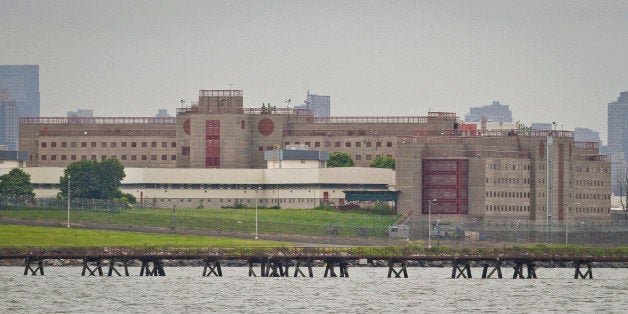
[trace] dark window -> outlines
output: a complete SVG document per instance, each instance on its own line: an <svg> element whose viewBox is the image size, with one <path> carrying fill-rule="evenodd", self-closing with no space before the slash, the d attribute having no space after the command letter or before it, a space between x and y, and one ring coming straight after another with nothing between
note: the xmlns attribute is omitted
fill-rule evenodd
<svg viewBox="0 0 628 314"><path fill-rule="evenodd" d="M41 160L47 160L47 156L45 155L41 155Z"/></svg>
<svg viewBox="0 0 628 314"><path fill-rule="evenodd" d="M394 144L390 141L387 142L387 147L392 147L393 145Z"/></svg>
<svg viewBox="0 0 628 314"><path fill-rule="evenodd" d="M67 160L67 156L65 155L61 155L61 160Z"/></svg>
<svg viewBox="0 0 628 314"><path fill-rule="evenodd" d="M131 155L131 160L137 160L137 156L135 155Z"/></svg>
<svg viewBox="0 0 628 314"><path fill-rule="evenodd" d="M117 147L117 143L115 142L111 142L110 145L110 147Z"/></svg>
<svg viewBox="0 0 628 314"><path fill-rule="evenodd" d="M167 142L162 142L161 146L163 147L167 147Z"/></svg>
<svg viewBox="0 0 628 314"><path fill-rule="evenodd" d="M182 155L190 155L190 147L182 147Z"/></svg>
<svg viewBox="0 0 628 314"><path fill-rule="evenodd" d="M47 147L47 143L45 142L41 142L41 147L43 148Z"/></svg>
<svg viewBox="0 0 628 314"><path fill-rule="evenodd" d="M147 159L147 155L141 155L141 160L146 161Z"/></svg>
<svg viewBox="0 0 628 314"><path fill-rule="evenodd" d="M74 147L73 148L77 147L77 143L75 142L71 142L70 145L70 147Z"/></svg>
<svg viewBox="0 0 628 314"><path fill-rule="evenodd" d="M376 142L376 147L381 147L382 145L380 141Z"/></svg>
<svg viewBox="0 0 628 314"><path fill-rule="evenodd" d="M151 147L156 148L157 146L157 142L151 142Z"/></svg>
<svg viewBox="0 0 628 314"><path fill-rule="evenodd" d="M90 146L91 144L91 147L97 147L97 143L95 142L91 142Z"/></svg>
<svg viewBox="0 0 628 314"><path fill-rule="evenodd" d="M137 143L135 142L131 142L131 147L137 147Z"/></svg>
<svg viewBox="0 0 628 314"><path fill-rule="evenodd" d="M123 147L127 147L127 142L121 142L121 146Z"/></svg>
<svg viewBox="0 0 628 314"><path fill-rule="evenodd" d="M72 160L76 160L77 158L77 156L75 155L71 155L70 158Z"/></svg>
<svg viewBox="0 0 628 314"><path fill-rule="evenodd" d="M318 142L315 142L315 147L320 147L320 142L316 141Z"/></svg>
<svg viewBox="0 0 628 314"><path fill-rule="evenodd" d="M263 151L264 150L263 146L259 146L258 149L259 151Z"/></svg>
<svg viewBox="0 0 628 314"><path fill-rule="evenodd" d="M171 147L176 147L176 142L172 141L174 142L171 142Z"/></svg>
<svg viewBox="0 0 628 314"><path fill-rule="evenodd" d="M345 145L347 147L351 147L351 142L346 142Z"/></svg>
<svg viewBox="0 0 628 314"><path fill-rule="evenodd" d="M368 148L372 147L372 142L368 141L366 143L366 147Z"/></svg>
<svg viewBox="0 0 628 314"><path fill-rule="evenodd" d="M337 148L341 146L341 142L337 141L335 143L335 147Z"/></svg>
<svg viewBox="0 0 628 314"><path fill-rule="evenodd" d="M167 155L162 155L161 158L162 161L167 161Z"/></svg>
<svg viewBox="0 0 628 314"><path fill-rule="evenodd" d="M81 147L87 147L87 142L81 142Z"/></svg>
<svg viewBox="0 0 628 314"><path fill-rule="evenodd" d="M61 142L61 147L67 147L67 142Z"/></svg>
<svg viewBox="0 0 628 314"><path fill-rule="evenodd" d="M51 147L56 147L56 142L51 142Z"/></svg>
<svg viewBox="0 0 628 314"><path fill-rule="evenodd" d="M157 155L151 155L151 159L152 161L156 161L157 159Z"/></svg>
<svg viewBox="0 0 628 314"><path fill-rule="evenodd" d="M141 145L143 147L147 147L147 142L142 142Z"/></svg>
<svg viewBox="0 0 628 314"><path fill-rule="evenodd" d="M171 160L176 160L176 155L171 155Z"/></svg>
<svg viewBox="0 0 628 314"><path fill-rule="evenodd" d="M107 147L107 143L105 142L101 142L101 147Z"/></svg>
<svg viewBox="0 0 628 314"><path fill-rule="evenodd" d="M127 160L127 155L121 155L121 160Z"/></svg>
<svg viewBox="0 0 628 314"><path fill-rule="evenodd" d="M361 148L361 142L355 142L355 147L359 148L360 146Z"/></svg>

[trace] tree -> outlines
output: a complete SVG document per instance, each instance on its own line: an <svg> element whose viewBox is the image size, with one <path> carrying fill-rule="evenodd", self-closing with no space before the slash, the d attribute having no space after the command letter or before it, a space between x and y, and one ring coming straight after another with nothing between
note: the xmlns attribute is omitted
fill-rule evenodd
<svg viewBox="0 0 628 314"><path fill-rule="evenodd" d="M14 168L7 173L7 174L0 176L0 198L5 199L11 199L18 200L22 202L24 201L31 200L35 196L32 185L30 181L30 174L25 173L22 169Z"/></svg>
<svg viewBox="0 0 628 314"><path fill-rule="evenodd" d="M327 167L350 167L354 166L354 162L351 158L349 154L345 153L331 153L330 156L329 160L327 162Z"/></svg>
<svg viewBox="0 0 628 314"><path fill-rule="evenodd" d="M376 157L376 158L369 166L369 167L378 168L388 168L394 170L395 170L396 162L394 158L381 155L380 155Z"/></svg>
<svg viewBox="0 0 628 314"><path fill-rule="evenodd" d="M119 188L122 180L125 176L124 167L120 161L116 159L105 159L99 162L94 160L83 160L71 163L67 167L64 171L64 176L60 177L61 191L58 196L63 198L67 198L68 176L70 177L70 187L71 197L77 198L96 199L114 199L121 198L123 195Z"/></svg>

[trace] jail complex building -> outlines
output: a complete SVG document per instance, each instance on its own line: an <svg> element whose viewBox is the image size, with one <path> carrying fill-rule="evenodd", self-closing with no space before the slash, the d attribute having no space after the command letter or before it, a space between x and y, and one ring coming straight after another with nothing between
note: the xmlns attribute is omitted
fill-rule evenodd
<svg viewBox="0 0 628 314"><path fill-rule="evenodd" d="M348 153L356 163L356 169L367 167L379 154L396 158L397 169L385 178L376 175L378 189L393 191L397 194L397 209L400 214L411 215L427 214L429 208L433 214L476 217L491 219L564 220L567 216L585 219L607 219L610 215L610 160L599 152L599 142L575 142L572 131L534 130L523 127L493 130L487 128L485 122L478 125L461 123L454 112L429 112L427 116L374 117L339 117L315 116L309 110L270 106L245 109L242 90L200 90L197 104L177 110L176 117L45 117L20 119L20 149L29 151L27 167L61 167L78 160L118 159L128 168L143 168L226 169L246 171L270 168L265 152L301 145L311 150ZM321 197L325 192L324 183L311 179L303 188L310 190L318 184L317 192L305 203L313 207L332 200ZM369 189L363 177L352 187L345 179L346 189ZM267 184L262 179L256 183L246 182L245 187ZM168 176L175 177L176 169L172 169ZM343 190L342 185L335 185L335 190ZM335 201L344 202L340 194ZM162 191L164 182L162 178L159 183ZM292 177L291 185L299 186ZM136 182L149 185L155 182ZM334 177L331 171L326 177Z"/></svg>

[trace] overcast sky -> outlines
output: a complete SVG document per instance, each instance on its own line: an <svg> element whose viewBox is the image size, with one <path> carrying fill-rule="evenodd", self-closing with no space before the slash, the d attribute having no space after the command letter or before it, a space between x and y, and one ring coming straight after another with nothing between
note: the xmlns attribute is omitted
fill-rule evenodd
<svg viewBox="0 0 628 314"><path fill-rule="evenodd" d="M608 102L616 100L620 91L628 90L628 1L504 1L352 1L344 0L322 1L28 1L1 0L0 5L0 64L40 64L41 116L65 116L66 112L80 108L93 109L95 116L154 116L160 107L173 114L181 99L196 99L201 89L242 89L246 106L260 106L262 102L284 107L286 99L292 99L291 105L302 103L307 91L332 97L332 116L399 115L426 115L428 110L454 112L463 118L471 106L487 105L496 100L511 107L514 119L526 123L555 121L567 130L579 126L597 130L606 144L606 110Z"/></svg>

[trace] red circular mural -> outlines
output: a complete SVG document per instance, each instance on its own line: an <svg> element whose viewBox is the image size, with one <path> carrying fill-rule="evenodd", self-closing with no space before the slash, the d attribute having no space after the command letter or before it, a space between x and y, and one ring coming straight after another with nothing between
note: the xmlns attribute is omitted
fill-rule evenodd
<svg viewBox="0 0 628 314"><path fill-rule="evenodd" d="M271 134L274 130L274 124L271 119L266 118L264 118L258 122L258 130L262 135L267 136Z"/></svg>
<svg viewBox="0 0 628 314"><path fill-rule="evenodd" d="M188 135L190 135L190 119L188 119L184 121L183 128L184 132Z"/></svg>

